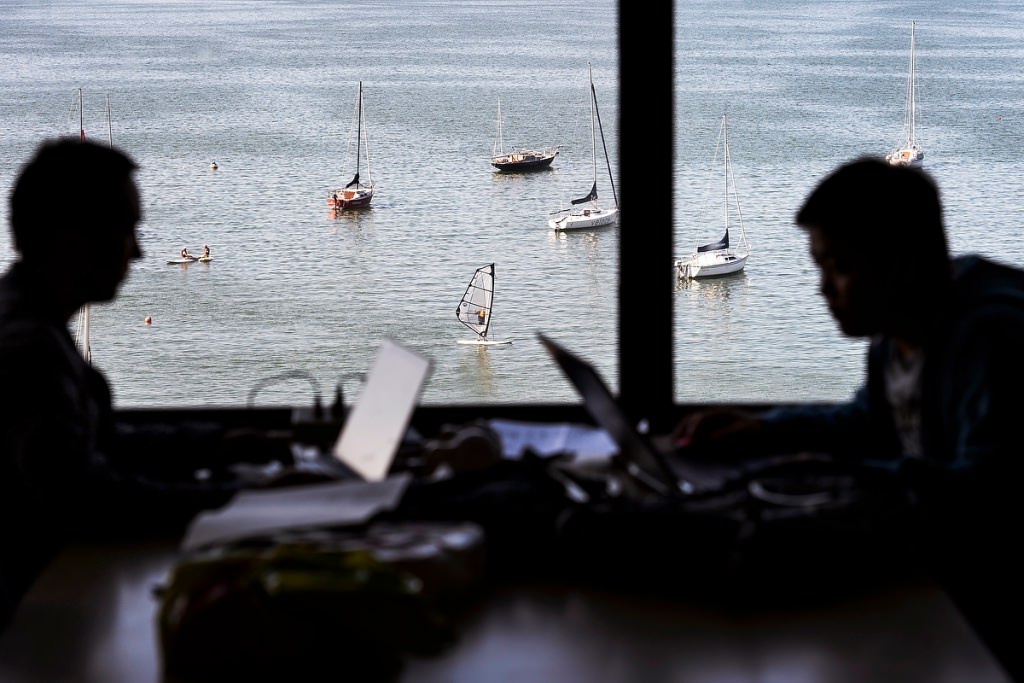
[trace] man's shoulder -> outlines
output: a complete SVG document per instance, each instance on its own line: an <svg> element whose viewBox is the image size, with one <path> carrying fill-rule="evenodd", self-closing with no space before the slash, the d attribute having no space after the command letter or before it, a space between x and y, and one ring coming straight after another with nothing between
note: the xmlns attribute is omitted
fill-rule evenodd
<svg viewBox="0 0 1024 683"><path fill-rule="evenodd" d="M0 315L0 372L7 374L22 372L56 370L68 363L68 355L73 349L68 348L70 343L65 331L37 319L13 315Z"/></svg>
<svg viewBox="0 0 1024 683"><path fill-rule="evenodd" d="M976 311L981 307L988 305L1000 307L1024 307L1024 269L977 255L959 256L953 260L955 284L955 304L965 312Z"/></svg>
<svg viewBox="0 0 1024 683"><path fill-rule="evenodd" d="M956 281L953 299L944 317L941 336L954 353L963 353L967 345L975 348L975 354L978 348L988 347L988 361L1004 360L1011 351L1014 358L1018 357L1017 351L1024 342L1024 270L980 256L966 256L955 259ZM974 358L982 362L987 359Z"/></svg>
<svg viewBox="0 0 1024 683"><path fill-rule="evenodd" d="M0 373L7 374L15 373L44 372L66 366L66 350L63 343L50 331L33 326L14 325L6 327L0 335Z"/></svg>

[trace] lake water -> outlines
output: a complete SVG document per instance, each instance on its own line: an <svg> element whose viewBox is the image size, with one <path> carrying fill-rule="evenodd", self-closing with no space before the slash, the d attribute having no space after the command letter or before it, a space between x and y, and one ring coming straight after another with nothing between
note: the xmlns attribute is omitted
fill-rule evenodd
<svg viewBox="0 0 1024 683"><path fill-rule="evenodd" d="M19 167L43 138L77 132L77 90L83 88L86 136L105 141L104 97L111 99L113 142L137 159L146 216L139 229L143 252L115 302L93 308L91 336L94 363L109 376L118 407L308 404L311 377L327 395L339 381L351 395L382 337L391 336L432 357L435 366L423 399L427 403L569 401L575 396L533 338L541 330L589 357L616 385L618 227L558 236L545 225L547 212L588 191L593 180L586 75L590 63L613 170L617 168L618 76L615 4L609 0L537 2L192 2L121 0L107 2L5 2L0 18L0 183L7 194ZM911 20L917 21L921 140L944 197L952 247L1024 265L1021 235L1024 7L1009 1L974 6L947 0L923 3L762 1L729 3L695 0L677 8L676 242L679 254L709 236L699 230L719 119L728 112L732 156L752 256L738 277L677 285L675 295L678 400L845 399L862 377L863 342L841 337L816 293L816 274L792 214L813 184L834 166L860 154L883 154L898 142L903 120ZM349 140L358 81L363 82L372 174L379 188L369 211L331 215L326 193L352 177ZM455 319L455 308L476 267L496 263L494 335L513 338L512 346L483 348L456 344L471 333ZM499 175L488 165L500 96L507 146L563 145L551 169L528 175ZM164 263L184 246L197 251L210 244L215 261L181 267ZM0 243L0 266L14 258L7 240ZM598 181L603 200L613 196L604 171Z"/></svg>

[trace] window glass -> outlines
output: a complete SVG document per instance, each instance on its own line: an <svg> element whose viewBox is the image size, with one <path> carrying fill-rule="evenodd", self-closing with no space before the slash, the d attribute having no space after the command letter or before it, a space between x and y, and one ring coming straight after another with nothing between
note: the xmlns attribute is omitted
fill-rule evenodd
<svg viewBox="0 0 1024 683"><path fill-rule="evenodd" d="M392 337L432 357L435 366L423 396L424 403L574 401L575 395L533 337L540 330L591 357L615 386L618 243L617 227L561 235L548 228L548 213L589 192L597 173L599 200L611 206L616 201L604 155L617 170L618 56L615 1L441 3L111 2L98 5L17 3L0 13L3 61L0 89L4 126L0 171L6 196L21 164L44 138L69 133L107 142L107 97L111 141L136 159L145 215L139 230L144 257L135 263L117 301L91 309L89 332L93 362L112 382L116 407L293 405L308 402L314 389L329 397L338 381L351 397L383 337ZM477 267L496 264L490 336L513 341L502 348L459 344L474 333L456 319L456 308ZM328 192L349 182L356 171L353 126L360 80L366 136L357 170L377 187L369 210L335 213L327 209ZM560 154L546 171L502 174L490 165L501 101L502 143L508 151L558 145ZM199 254L209 244L212 262L169 265L182 248ZM601 125L593 138L587 66L591 64ZM54 188L54 209L75 220L74 207L62 206L60 188ZM15 257L6 236L0 249L3 267ZM6 200L0 212L6 231Z"/></svg>
<svg viewBox="0 0 1024 683"><path fill-rule="evenodd" d="M843 400L862 382L864 341L842 337L817 292L817 276L803 232L793 225L793 215L814 184L837 165L861 155L885 155L905 140L912 21L916 21L916 133L925 150L924 168L934 176L943 194L951 249L956 253L979 252L1011 263L1024 264L1024 243L1019 238L1021 158L1017 146L1006 143L1016 135L1013 111L1020 110L1022 58L1018 28L1024 20L1024 7L1005 3L994 6L942 1L917 6L912 16L902 3L725 3L697 0L676 4L676 258L723 237L725 190L723 164L713 162L721 121L727 115L729 148L750 255L741 273L717 279L678 280L675 295L675 382L678 401ZM730 245L737 248L741 235L738 217L733 214Z"/></svg>

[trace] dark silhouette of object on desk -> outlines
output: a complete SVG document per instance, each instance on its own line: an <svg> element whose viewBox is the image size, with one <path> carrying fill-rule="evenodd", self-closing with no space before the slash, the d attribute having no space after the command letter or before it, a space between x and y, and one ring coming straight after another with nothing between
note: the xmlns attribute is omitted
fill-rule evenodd
<svg viewBox="0 0 1024 683"><path fill-rule="evenodd" d="M102 374L82 358L67 328L71 317L86 303L112 301L133 260L142 257L135 233L141 217L140 197L133 177L137 164L119 150L72 138L45 142L21 170L9 198L11 234L19 256L0 280L0 491L0 625L5 625L28 587L63 542L80 532L93 533L133 525L150 533L187 520L196 510L224 503L231 493L194 481L160 483L144 463L155 453L145 451L145 440L133 439L127 449L119 438L108 385ZM54 194L60 194L63 209L54 209Z"/></svg>
<svg viewBox="0 0 1024 683"><path fill-rule="evenodd" d="M1024 607L1021 588L1024 567L1015 548L1021 521L1018 489L1022 467L1018 409L1024 379L1024 272L978 256L949 256L938 187L922 170L891 166L879 159L862 158L840 166L814 189L796 215L796 223L808 232L811 254L820 271L820 291L839 327L848 336L869 339L866 382L848 402L832 405L793 405L756 413L729 409L702 410L683 417L675 433L679 453L712 458L715 452L748 453L810 449L888 469L914 492L919 533L915 538L925 569L939 579L974 627L1015 679L1024 677L1024 665L1012 622Z"/></svg>

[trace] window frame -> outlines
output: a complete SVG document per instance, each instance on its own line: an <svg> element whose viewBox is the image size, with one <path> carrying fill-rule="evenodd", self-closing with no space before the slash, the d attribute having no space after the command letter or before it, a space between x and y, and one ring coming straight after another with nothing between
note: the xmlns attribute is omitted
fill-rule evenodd
<svg viewBox="0 0 1024 683"><path fill-rule="evenodd" d="M627 414L634 420L647 419L660 424L675 413L673 348L674 309L672 268L674 212L674 3L632 3L619 0L619 127L620 185L623 209L620 219L619 326L619 398Z"/></svg>

